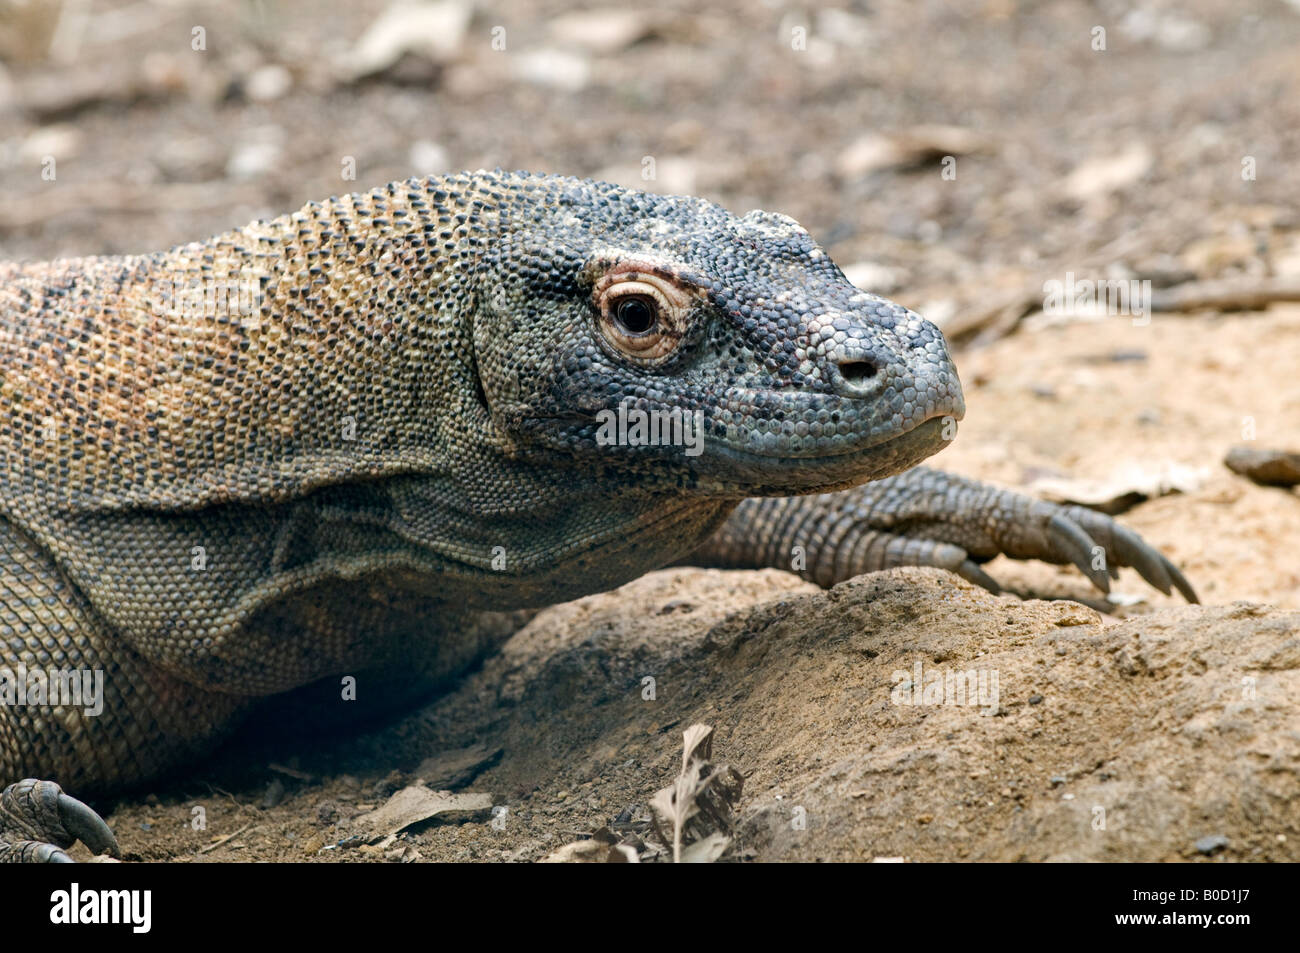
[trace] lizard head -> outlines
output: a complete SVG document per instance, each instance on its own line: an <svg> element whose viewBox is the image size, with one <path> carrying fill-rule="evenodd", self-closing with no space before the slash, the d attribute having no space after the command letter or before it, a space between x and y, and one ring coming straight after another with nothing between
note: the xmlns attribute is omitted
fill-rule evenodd
<svg viewBox="0 0 1300 953"><path fill-rule="evenodd" d="M664 484L719 496L790 495L854 485L905 470L945 446L964 410L960 384L939 329L900 305L856 289L804 229L788 217L756 210L740 218L704 200L642 193L590 181L539 179L552 191L526 209L502 210L512 239L495 243L480 271L486 279L474 331L475 356L486 405L515 454L578 457L649 487Z"/></svg>

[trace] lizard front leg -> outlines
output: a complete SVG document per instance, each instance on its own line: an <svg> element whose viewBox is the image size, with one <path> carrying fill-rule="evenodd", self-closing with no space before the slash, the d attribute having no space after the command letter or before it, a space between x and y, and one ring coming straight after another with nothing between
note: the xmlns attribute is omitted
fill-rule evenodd
<svg viewBox="0 0 1300 953"><path fill-rule="evenodd" d="M1151 584L1168 595L1174 587L1191 603L1199 600L1179 569L1135 533L1105 515L1085 507L1060 505L921 466L896 476L837 493L785 498L744 500L715 535L683 563L726 568L784 567L826 588L862 572L908 565L945 568L997 594L1001 587L978 565L1000 554L1061 564L1073 563L1104 593L1120 567L1132 566Z"/></svg>
<svg viewBox="0 0 1300 953"><path fill-rule="evenodd" d="M102 621L85 599L27 535L0 521L0 702L4 702L4 680L20 674L25 688L35 679L51 686L59 675L75 673L92 688L81 704L33 704L31 697L0 705L0 781L27 777L0 793L0 862L67 861L67 848L79 839L95 852L118 853L117 842L98 814L60 789L100 793L146 781L207 750L243 716L275 719L277 713L313 726L353 727L446 686L515 633L534 612L469 612L450 609L425 587L379 586L365 580L337 581L276 605L255 619L243 636L252 652L227 656L244 676L220 691L196 684L197 676L151 663ZM279 696L258 713L270 691L252 691L286 675L288 662L312 661L353 678L359 691L345 694L338 675L312 679ZM242 685L250 686L249 695L234 693Z"/></svg>
<svg viewBox="0 0 1300 953"><path fill-rule="evenodd" d="M72 790L96 792L152 777L225 732L248 702L241 698L195 688L143 660L98 618L84 597L28 535L0 520L0 782L24 778L0 792L0 862L66 861L66 849L79 839L96 853L118 854L117 844L106 824L88 806L63 793L56 780Z"/></svg>

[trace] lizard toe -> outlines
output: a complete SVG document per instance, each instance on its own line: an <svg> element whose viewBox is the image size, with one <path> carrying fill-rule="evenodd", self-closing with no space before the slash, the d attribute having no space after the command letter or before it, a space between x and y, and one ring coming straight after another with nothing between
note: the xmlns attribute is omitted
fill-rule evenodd
<svg viewBox="0 0 1300 953"><path fill-rule="evenodd" d="M1072 506L1066 510L1068 516L1077 523L1105 549L1108 567L1113 575L1116 567L1127 566L1136 570L1147 582L1167 595L1175 589L1190 603L1197 604L1199 600L1193 588L1176 566L1158 550L1145 541L1140 535L1104 514L1084 507Z"/></svg>
<svg viewBox="0 0 1300 953"><path fill-rule="evenodd" d="M974 561L967 558L951 570L968 581L985 589L996 596L1003 591L1000 584Z"/></svg>
<svg viewBox="0 0 1300 953"><path fill-rule="evenodd" d="M98 813L82 802L67 795L55 782L32 779L26 779L9 786L0 794L0 862L72 862L65 849L80 841L96 855L107 854L116 858L121 856L120 848L111 830Z"/></svg>
<svg viewBox="0 0 1300 953"><path fill-rule="evenodd" d="M1110 577L1104 565L1098 568L1093 561L1093 550L1097 544L1087 532L1065 513L1053 511L1048 518L1046 532L1051 545L1056 550L1068 561L1072 563L1092 581L1094 585L1104 593L1110 593Z"/></svg>

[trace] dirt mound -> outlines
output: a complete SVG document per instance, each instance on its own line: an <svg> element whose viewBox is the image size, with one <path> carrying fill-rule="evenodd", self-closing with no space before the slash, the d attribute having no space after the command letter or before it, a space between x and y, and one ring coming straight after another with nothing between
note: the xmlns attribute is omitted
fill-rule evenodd
<svg viewBox="0 0 1300 953"><path fill-rule="evenodd" d="M681 730L696 721L716 726L715 754L746 773L737 856L757 859L1060 860L1299 859L1300 613L1252 604L1171 609L1116 623L1077 603L994 597L940 571L905 569L859 577L824 593L786 574L677 569L654 573L618 590L544 611L456 692L381 733L344 742L328 755L306 754L295 770L311 775L319 758L408 765L405 772L301 781L273 808L215 808L209 833L177 832L168 844L168 814L183 829L192 807L179 801L127 808L112 819L127 849L180 859L243 821L248 831L205 856L230 859L537 859L570 840L620 820L634 826L654 792L672 780L681 759ZM480 752L481 771L463 770L453 783L463 791L490 792L495 811L414 828L386 844L348 849L359 816L434 769L418 762L432 752L467 749Z"/></svg>

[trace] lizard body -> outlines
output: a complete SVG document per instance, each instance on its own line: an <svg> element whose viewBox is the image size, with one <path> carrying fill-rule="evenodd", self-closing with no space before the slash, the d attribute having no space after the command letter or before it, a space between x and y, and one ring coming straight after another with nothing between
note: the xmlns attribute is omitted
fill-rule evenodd
<svg viewBox="0 0 1300 953"><path fill-rule="evenodd" d="M483 172L406 182L336 199L155 255L0 266L0 390L11 413L0 429L0 665L103 671L104 713L91 716L72 705L0 706L0 779L33 776L0 795L0 859L59 860L77 836L98 850L116 847L101 820L55 785L101 793L142 781L204 751L264 697L345 673L404 672L413 689L447 682L512 632L506 612L608 589L678 559L706 565L789 567L792 545L808 550L807 576L826 586L862 571L912 563L944 566L995 589L977 563L998 553L1078 564L1101 587L1117 565L1134 565L1156 586L1195 597L1176 569L1129 531L1091 511L1055 506L913 466L941 448L965 406L941 333L910 310L854 288L807 233L788 217L756 211L739 218L701 199L651 195L564 177ZM619 416L674 422L657 439L610 424ZM1107 571L1089 564L1094 544L1107 552Z"/></svg>

